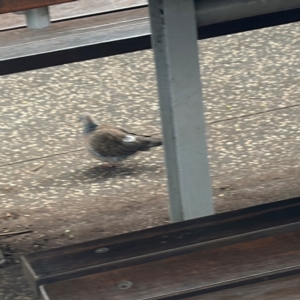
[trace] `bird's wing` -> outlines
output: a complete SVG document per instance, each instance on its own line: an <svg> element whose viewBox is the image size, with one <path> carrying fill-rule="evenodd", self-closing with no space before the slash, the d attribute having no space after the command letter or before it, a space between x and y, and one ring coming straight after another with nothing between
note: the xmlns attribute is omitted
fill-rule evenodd
<svg viewBox="0 0 300 300"><path fill-rule="evenodd" d="M160 136L161 136L161 133L158 132L154 133L150 134L152 135L143 135L134 133L127 131L122 128L118 128L118 129L127 134L137 136L143 138L151 138L157 136L155 137Z"/></svg>
<svg viewBox="0 0 300 300"><path fill-rule="evenodd" d="M101 126L103 127L99 127L87 137L87 146L90 147L90 150L102 156L108 157L121 156L128 156L133 154L138 151L145 151L147 146L148 146L149 142L141 137L131 134L118 128L106 126Z"/></svg>
<svg viewBox="0 0 300 300"><path fill-rule="evenodd" d="M130 132L125 130L121 128L118 128L118 129L128 135L130 135L142 137L151 137L151 135L142 135Z"/></svg>

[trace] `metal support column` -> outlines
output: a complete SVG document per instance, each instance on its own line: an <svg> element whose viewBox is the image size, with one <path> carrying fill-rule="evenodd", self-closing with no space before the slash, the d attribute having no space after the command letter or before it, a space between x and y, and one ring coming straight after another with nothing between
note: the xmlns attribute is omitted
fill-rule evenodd
<svg viewBox="0 0 300 300"><path fill-rule="evenodd" d="M154 49L162 123L164 137L165 157L168 177L171 219L175 222L213 214L212 195L206 142L204 116L201 89L198 54L195 7L193 0L149 0L152 35L152 44Z"/></svg>
<svg viewBox="0 0 300 300"><path fill-rule="evenodd" d="M48 7L42 7L40 8L33 9L27 10L25 11L26 19L27 24L28 28L35 29L41 29L49 26L50 24L50 16Z"/></svg>

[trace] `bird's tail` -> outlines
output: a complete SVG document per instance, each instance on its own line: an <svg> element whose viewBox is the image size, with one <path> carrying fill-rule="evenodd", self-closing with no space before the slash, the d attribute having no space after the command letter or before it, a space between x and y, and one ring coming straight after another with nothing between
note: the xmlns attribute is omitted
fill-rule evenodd
<svg viewBox="0 0 300 300"><path fill-rule="evenodd" d="M163 144L162 139L162 138L158 136L159 137L150 136L152 137L149 137L147 138L149 142L149 146L150 148L160 146Z"/></svg>
<svg viewBox="0 0 300 300"><path fill-rule="evenodd" d="M141 140L139 141L143 141L143 145L140 150L141 151L148 151L150 148L160 146L163 144L162 137L160 133L156 133L151 135L142 135L134 133L128 132L122 129L125 133L138 137Z"/></svg>
<svg viewBox="0 0 300 300"><path fill-rule="evenodd" d="M163 144L162 137L160 136L152 135L154 136L149 136L139 135L139 140L142 142L141 145L140 151L148 151L150 148L160 146Z"/></svg>

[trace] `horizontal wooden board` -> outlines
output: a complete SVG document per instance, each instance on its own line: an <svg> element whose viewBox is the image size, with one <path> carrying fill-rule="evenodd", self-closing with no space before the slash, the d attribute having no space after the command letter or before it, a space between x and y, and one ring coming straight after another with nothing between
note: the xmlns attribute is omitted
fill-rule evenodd
<svg viewBox="0 0 300 300"><path fill-rule="evenodd" d="M77 32L70 32L68 28L71 21L72 25L74 20L63 21L58 27L56 23L52 23L46 30L38 30L41 35L37 34L37 30L29 30L22 29L8 30L5 35L1 34L0 57L0 76L54 66L104 57L149 49L151 48L151 35L149 19L128 19L129 23L116 24L108 29L91 26L82 28L82 24L87 24L92 17L90 16L85 18L87 22L80 18L77 23ZM291 10L243 19L236 20L198 27L198 39L204 39L251 30L280 25L300 21L300 8ZM135 14L138 8L127 10L128 16ZM106 15L109 19L114 19L117 12L113 12ZM11 40L13 36L14 41L12 46L8 45L7 40ZM58 37L55 32L59 26L61 29ZM28 43L27 41L29 36L33 37Z"/></svg>
<svg viewBox="0 0 300 300"><path fill-rule="evenodd" d="M44 292L44 299L57 300L96 300L100 299L121 300L143 300L182 299L187 296L203 295L214 291L255 282L264 282L277 276L282 277L293 274L287 270L294 270L297 265L296 273L300 273L300 230L290 233L282 234L253 241L242 242L214 249L202 250L192 253L158 260L134 266L127 267L50 284L43 287ZM133 285L127 289L119 289L120 284L124 283L129 282Z"/></svg>
<svg viewBox="0 0 300 300"><path fill-rule="evenodd" d="M133 8L147 5L147 0L100 0L85 0L83 1L75 1L62 6L58 5L55 6L51 6L49 10L50 12L51 21L54 22L73 19L75 18L90 17L96 14L105 14L121 10L125 10ZM21 15L4 14L0 19L0 30L10 30L19 28L26 27L26 19Z"/></svg>
<svg viewBox="0 0 300 300"><path fill-rule="evenodd" d="M80 276L102 272L122 267L131 266L164 258L196 252L201 250L214 249L218 247L261 238L300 229L300 200L296 198L225 213L149 229L73 245L66 247L35 253L22 257L23 267L27 277L35 288L42 284L68 279ZM107 252L99 253L95 252L100 248L105 248Z"/></svg>
<svg viewBox="0 0 300 300"><path fill-rule="evenodd" d="M150 37L150 27L147 8L136 8L124 11L115 12L84 18L77 19L54 23L46 29L40 30L32 30L25 28L3 32L1 35L0 56L0 75L8 74L40 68L44 67L57 65L112 55L147 49L151 48Z"/></svg>
<svg viewBox="0 0 300 300"><path fill-rule="evenodd" d="M78 0L0 0L0 14L13 12L31 9L36 8L44 7L68 2L76 1Z"/></svg>
<svg viewBox="0 0 300 300"><path fill-rule="evenodd" d="M205 296L205 300L300 300L300 275L295 276L289 276L284 278L280 278L276 280L272 280L259 283L255 284L247 285L239 287L233 289L223 290L219 292L207 294ZM188 298L185 300L199 300L199 296Z"/></svg>

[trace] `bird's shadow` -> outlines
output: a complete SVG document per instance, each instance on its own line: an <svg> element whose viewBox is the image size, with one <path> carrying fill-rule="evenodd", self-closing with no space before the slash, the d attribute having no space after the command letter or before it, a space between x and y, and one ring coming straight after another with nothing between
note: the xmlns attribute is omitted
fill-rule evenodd
<svg viewBox="0 0 300 300"><path fill-rule="evenodd" d="M108 180L112 178L119 178L121 179L128 176L133 177L137 177L141 174L148 173L162 173L164 172L164 168L162 164L143 165L141 164L132 164L128 165L121 165L114 168L105 168L101 165L83 169L76 169L72 172L68 172L64 174L61 174L60 178L65 182L67 181L71 185L76 185L76 181L82 181L86 182L87 181L91 183Z"/></svg>
<svg viewBox="0 0 300 300"><path fill-rule="evenodd" d="M158 164L152 165L130 164L132 165L122 165L112 168L106 168L102 166L97 166L83 170L78 170L78 176L80 173L83 177L92 179L93 178L103 178L107 179L115 177L136 176L137 176L143 173L151 172L151 173L155 172L160 169L162 169L162 165L156 165Z"/></svg>

